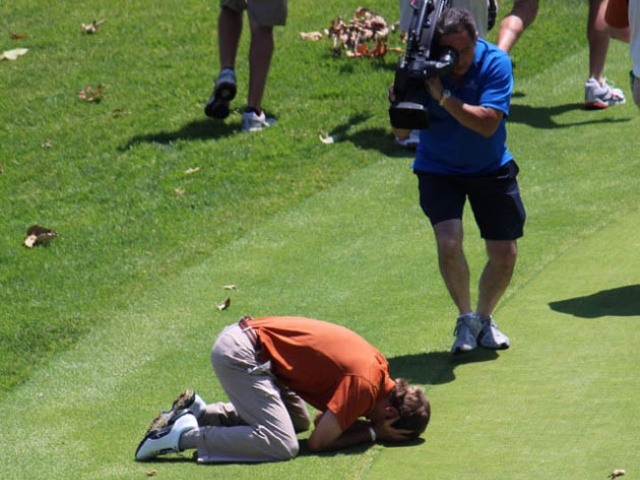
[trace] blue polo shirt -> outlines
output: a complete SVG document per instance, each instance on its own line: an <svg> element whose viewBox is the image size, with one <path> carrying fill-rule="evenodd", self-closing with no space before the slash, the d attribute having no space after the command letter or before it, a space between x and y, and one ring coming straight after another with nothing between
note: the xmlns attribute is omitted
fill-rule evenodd
<svg viewBox="0 0 640 480"><path fill-rule="evenodd" d="M419 144L413 165L414 169L429 173L448 175L482 175L492 172L513 159L506 145L506 120L509 110L513 84L512 67L510 57L494 45L482 39L478 39L476 46L475 59L460 85L455 85L448 76L442 77L443 87L451 91L453 96L468 104L494 108L501 111L505 114L495 134L487 138L463 126L431 97L427 106L429 112L430 124L429 128L421 131Z"/></svg>

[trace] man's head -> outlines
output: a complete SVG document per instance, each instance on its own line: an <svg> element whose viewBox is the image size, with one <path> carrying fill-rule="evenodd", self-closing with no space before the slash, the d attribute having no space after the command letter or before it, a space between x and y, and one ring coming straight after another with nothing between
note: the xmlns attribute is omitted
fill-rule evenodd
<svg viewBox="0 0 640 480"><path fill-rule="evenodd" d="M475 58L475 48L478 36L476 26L472 16L466 9L450 8L444 10L437 22L434 34L435 41L439 48L448 47L455 49L458 54L458 60L452 72L453 76L462 76L468 71Z"/></svg>
<svg viewBox="0 0 640 480"><path fill-rule="evenodd" d="M410 430L413 432L409 436L416 439L426 428L430 419L431 410L430 403L422 389L416 386L409 385L406 380L402 378L397 378L395 386L391 393L389 399L391 406L397 410L399 415L399 419L393 423L393 427L400 430Z"/></svg>

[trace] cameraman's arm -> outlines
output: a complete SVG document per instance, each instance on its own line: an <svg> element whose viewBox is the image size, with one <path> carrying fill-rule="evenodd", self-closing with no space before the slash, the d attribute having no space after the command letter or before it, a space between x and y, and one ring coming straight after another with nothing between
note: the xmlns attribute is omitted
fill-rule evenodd
<svg viewBox="0 0 640 480"><path fill-rule="evenodd" d="M426 81L431 95L438 103L462 125L488 138L492 136L497 130L504 115L504 113L496 109L485 107L466 104L454 96L447 97L443 97L443 89L442 84L439 78L431 78Z"/></svg>

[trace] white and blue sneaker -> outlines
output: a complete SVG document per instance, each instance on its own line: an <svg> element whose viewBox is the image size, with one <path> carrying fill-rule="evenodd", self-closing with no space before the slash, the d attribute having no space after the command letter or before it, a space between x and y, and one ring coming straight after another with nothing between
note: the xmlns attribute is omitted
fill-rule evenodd
<svg viewBox="0 0 640 480"><path fill-rule="evenodd" d="M149 431L145 436L137 448L135 456L137 461L143 461L150 460L158 456L167 454L180 452L179 445L180 438L183 433L198 428L198 423L195 416L188 411L186 409L172 418L168 425Z"/></svg>
<svg viewBox="0 0 640 480"><path fill-rule="evenodd" d="M482 327L480 320L475 313L472 312L467 314L461 315L457 318L456 326L454 332L456 338L450 352L455 355L469 352L478 347L477 339Z"/></svg>
<svg viewBox="0 0 640 480"><path fill-rule="evenodd" d="M508 349L510 345L510 341L508 337L500 331L498 327L491 316L481 319L482 327L478 339L478 343L483 347L496 350Z"/></svg>
<svg viewBox="0 0 640 480"><path fill-rule="evenodd" d="M264 110L262 110L258 115L254 110L243 112L242 119L242 132L251 132L260 131L267 127L271 126L276 123L275 119L266 117Z"/></svg>

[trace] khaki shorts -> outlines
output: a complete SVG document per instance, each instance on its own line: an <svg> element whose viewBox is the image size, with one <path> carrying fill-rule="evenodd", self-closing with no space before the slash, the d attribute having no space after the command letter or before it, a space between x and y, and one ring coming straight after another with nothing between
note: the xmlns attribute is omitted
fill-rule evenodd
<svg viewBox="0 0 640 480"><path fill-rule="evenodd" d="M220 0L220 4L222 8L227 8L236 12L242 12L246 9L250 20L262 26L274 26L278 25L285 26L287 17L287 0Z"/></svg>

